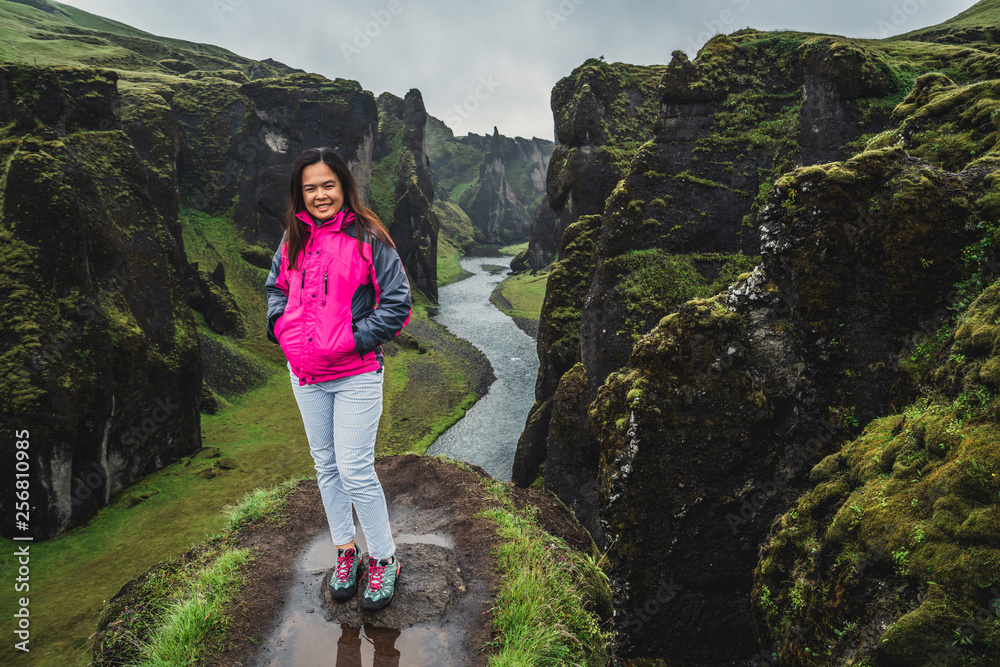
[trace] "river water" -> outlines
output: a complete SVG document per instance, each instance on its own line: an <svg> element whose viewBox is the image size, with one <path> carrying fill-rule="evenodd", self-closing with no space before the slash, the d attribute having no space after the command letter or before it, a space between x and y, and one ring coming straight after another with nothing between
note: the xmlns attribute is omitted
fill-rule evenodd
<svg viewBox="0 0 1000 667"><path fill-rule="evenodd" d="M497 379L464 417L438 438L426 452L431 455L440 454L480 466L495 479L510 481L517 442L534 399L534 387L538 366L535 341L515 325L513 320L498 309L489 300L490 294L506 275L511 260L509 256L463 258L460 262L462 268L474 275L439 289L439 309L434 319L455 334L482 350L492 364ZM492 274L482 265L504 266L503 271Z"/></svg>

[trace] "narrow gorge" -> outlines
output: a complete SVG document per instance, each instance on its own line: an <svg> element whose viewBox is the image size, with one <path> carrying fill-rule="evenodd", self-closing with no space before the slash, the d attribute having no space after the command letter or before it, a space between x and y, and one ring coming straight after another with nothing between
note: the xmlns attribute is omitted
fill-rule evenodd
<svg viewBox="0 0 1000 667"><path fill-rule="evenodd" d="M54 587L57 567L114 568L107 556L86 560L95 536L147 531L139 511L174 512L204 535L221 525L214 517L253 487L293 494L295 536L309 545L309 483L278 484L309 468L289 444L303 445L289 400L281 351L265 340L263 281L280 237L290 163L303 148L329 144L347 160L370 205L389 227L415 294L414 322L387 348L386 404L377 451L401 506L432 528L462 529L455 568L480 573L477 605L467 636L486 645L469 664L487 664L516 633L501 628L505 553L533 536L573 584L552 625L571 648L535 663L674 667L1000 665L1000 0L983 0L948 22L881 40L748 28L714 36L695 53L676 51L662 64L634 65L590 57L551 88L554 141L489 133L460 135L430 114L417 87L401 97L203 44L158 37L50 0L0 2L0 159L2 429L9 433L31 426L31 530ZM33 664L58 664L70 652L121 665L138 655L114 631L158 601L154 574L183 579L182 563L211 561L218 541L247 546L285 539L281 525L234 522L225 535L138 556L82 604L48 601L50 649ZM489 359L435 321L436 308L469 272L490 271L489 261L467 259L484 247L517 246L509 269L544 294L533 343L502 314L471 315L472 327L502 318L509 344ZM244 633L214 654L224 664L254 657L261 637ZM511 383L522 402L475 403L510 372L532 375ZM5 546L17 536L15 488L5 482L0 500ZM270 622L264 600L292 589L280 571L273 590L257 590L257 633ZM494 411L483 419L432 444L469 409ZM0 458L13 471L18 452L5 443ZM477 523L504 511L494 535ZM444 498L462 508L461 521L448 519ZM467 461L406 457L428 451ZM435 486L414 491L414 470ZM520 364L533 345L539 364ZM106 601L96 636L94 610ZM457 598L466 585L449 574Z"/></svg>

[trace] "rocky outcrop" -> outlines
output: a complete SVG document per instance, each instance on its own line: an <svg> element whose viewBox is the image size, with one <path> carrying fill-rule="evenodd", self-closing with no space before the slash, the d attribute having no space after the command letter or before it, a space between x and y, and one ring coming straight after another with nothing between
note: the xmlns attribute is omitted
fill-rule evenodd
<svg viewBox="0 0 1000 667"><path fill-rule="evenodd" d="M657 117L649 126L653 140L634 147L623 180L596 205L604 217L580 315L579 356L590 382L590 392L576 401L588 405L607 376L627 362L635 341L664 316L711 284L718 288L753 266L758 240L754 222L772 180L799 163L845 157L851 153L850 142L865 132L872 134L889 126L892 103L886 97L905 84L894 75L884 52L822 36L778 35L747 30L712 39L692 62L680 51L660 73ZM552 92L559 137L574 142L608 137L621 130L602 116L609 78L598 62L581 68L577 95L564 80ZM584 154L565 151L568 167L559 167L563 151L557 148L549 174L549 199L556 214L555 235L558 240L563 219L574 216L574 196L559 193L593 181L586 168L569 167ZM592 431L577 432L568 443L535 439L543 430L533 414L518 447L539 450L595 449ZM542 376L536 386L536 405L546 405L560 378ZM534 479L537 469L515 470L515 480L524 485ZM595 471L580 470L574 477L592 480L576 486L580 489L594 488ZM596 506L597 499L573 496L563 499L570 504ZM540 346L541 373L547 373L546 350ZM522 461L543 461L548 456L537 451ZM566 173L558 190L551 185L557 173ZM690 268L695 270L694 280L681 277ZM582 188L592 196L601 187ZM553 295L553 303L567 300Z"/></svg>
<svg viewBox="0 0 1000 667"><path fill-rule="evenodd" d="M240 338L246 334L242 314L233 296L226 286L224 265L220 262L212 273L199 269L197 263L192 263L190 267L196 279L189 287L189 302L193 308L204 315L207 324L215 332L221 334L230 334Z"/></svg>
<svg viewBox="0 0 1000 667"><path fill-rule="evenodd" d="M954 665L996 661L990 647L998 640L994 619L1000 592L995 586L998 537L998 415L997 332L1000 231L998 225L996 131L982 122L996 108L996 80L959 87L941 74L923 75L893 116L902 124L873 141L888 151L923 157L919 174L887 179L893 195L881 206L916 218L899 221L891 234L880 233L884 250L869 256L909 271L913 298L939 302L940 309L920 319L897 356L889 358L899 386L921 388L915 402L897 400L857 438L820 460L809 472L810 488L775 522L755 572L751 598L759 644L773 653L781 664L804 665L818 654L842 665L938 664ZM936 242L913 243L923 236L945 233L963 241L964 247L942 255ZM918 275L936 273L931 266L951 275L942 285L917 286ZM877 230L851 224L857 239L870 238ZM899 246L916 246L913 255ZM829 179L809 179L820 186Z"/></svg>
<svg viewBox="0 0 1000 667"><path fill-rule="evenodd" d="M550 206L546 195L536 207L531 221L531 232L527 254L529 265L532 270L540 270L549 265L555 258L557 254L554 237L555 231L555 215Z"/></svg>
<svg viewBox="0 0 1000 667"><path fill-rule="evenodd" d="M719 298L687 303L640 340L627 366L609 377L591 408L601 444L600 503L610 542L628 542L611 549L612 576L622 594L619 620L624 631L657 583L648 572L669 571L685 589L653 619L627 636L637 655L683 655L689 663L723 664L750 657L756 650L747 594L759 544L775 516L804 488L810 467L896 401L912 397L895 362L908 345L907 335L945 306L944 296L958 279L961 252L974 238L966 224L979 214L969 203L985 191L983 172L957 176L934 169L896 149L865 153L846 163L801 169L781 179L772 192L761 222L762 266ZM724 633L731 639L722 646L704 640ZM656 553L659 569L648 568L648 557ZM848 232L863 214L863 231ZM713 558L696 562L710 547Z"/></svg>
<svg viewBox="0 0 1000 667"><path fill-rule="evenodd" d="M576 284L553 275L559 287L548 287L539 323L538 351L540 362L535 401L519 443L513 474L516 484L529 485L536 479L545 456L553 394L563 374L577 361L579 316L590 277L594 221L583 222L585 217L603 212L606 199L627 170L627 164L641 143L652 136L651 126L658 107L655 92L663 67L641 67L592 59L557 84L551 96L558 142L546 173L546 197L535 211L528 257L533 269L541 268L554 258L567 262L565 275L584 282ZM572 238L563 239L569 227L575 223L583 224ZM598 531L597 523L587 523L589 530ZM575 245L578 238L584 245Z"/></svg>
<svg viewBox="0 0 1000 667"><path fill-rule="evenodd" d="M521 137L511 138L501 135L495 126L493 135L470 135L458 137L438 119L428 117L427 146L435 188L441 202L453 202L467 215L473 226L472 234L480 244L509 244L529 239L532 212L537 208L545 190L545 177L553 147L552 142L538 138L526 139Z"/></svg>
<svg viewBox="0 0 1000 667"><path fill-rule="evenodd" d="M518 201L506 178L504 161L498 146L500 137L495 127L490 147L481 166L477 194L471 205L471 213L470 218L483 233L486 242L492 244L506 244L527 236L529 222L525 211Z"/></svg>
<svg viewBox="0 0 1000 667"><path fill-rule="evenodd" d="M527 205L537 199L544 192L544 176L546 172L551 146L541 140L510 139L500 136L495 126L480 171L478 185L470 205L470 217L476 227L482 231L486 244L507 244L519 242L529 237L531 220ZM511 180L521 178L520 189L533 197L526 202L521 201ZM522 173L507 175L507 165L520 165Z"/></svg>
<svg viewBox="0 0 1000 667"><path fill-rule="evenodd" d="M5 255L2 348L5 406L0 422L10 433L20 432L30 454L30 535L37 539L48 538L91 517L118 489L200 446L199 405L202 365L193 321L182 282L187 268L176 234L176 219L167 221L153 199L146 167L128 134L119 129L117 75L111 71L5 65L0 71L0 124L11 123L2 146L2 236ZM13 495L3 498L5 536L16 534ZM14 470L14 447L4 448L4 469Z"/></svg>
<svg viewBox="0 0 1000 667"><path fill-rule="evenodd" d="M389 229L400 257L414 286L419 289L433 302L437 302L437 242L439 223L433 208L434 192L424 142L424 129L428 118L420 92L414 88L405 97L402 112L402 141L398 166L394 201L395 205L391 224Z"/></svg>

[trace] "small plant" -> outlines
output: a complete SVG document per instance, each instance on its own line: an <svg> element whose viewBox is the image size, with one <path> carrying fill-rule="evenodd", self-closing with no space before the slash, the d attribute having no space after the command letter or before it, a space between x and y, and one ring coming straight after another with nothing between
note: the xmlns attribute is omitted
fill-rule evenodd
<svg viewBox="0 0 1000 667"><path fill-rule="evenodd" d="M892 559L896 563L899 573L904 576L909 572L906 567L910 553L909 549L901 547L895 551L891 552Z"/></svg>

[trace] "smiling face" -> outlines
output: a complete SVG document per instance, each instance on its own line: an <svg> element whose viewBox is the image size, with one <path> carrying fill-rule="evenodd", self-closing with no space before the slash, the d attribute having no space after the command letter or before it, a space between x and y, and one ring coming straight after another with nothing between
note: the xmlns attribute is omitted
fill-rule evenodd
<svg viewBox="0 0 1000 667"><path fill-rule="evenodd" d="M333 171L323 162L319 162L307 166L303 169L301 179L302 193L306 209L315 219L322 221L329 220L340 211L344 204L344 195L339 180Z"/></svg>

